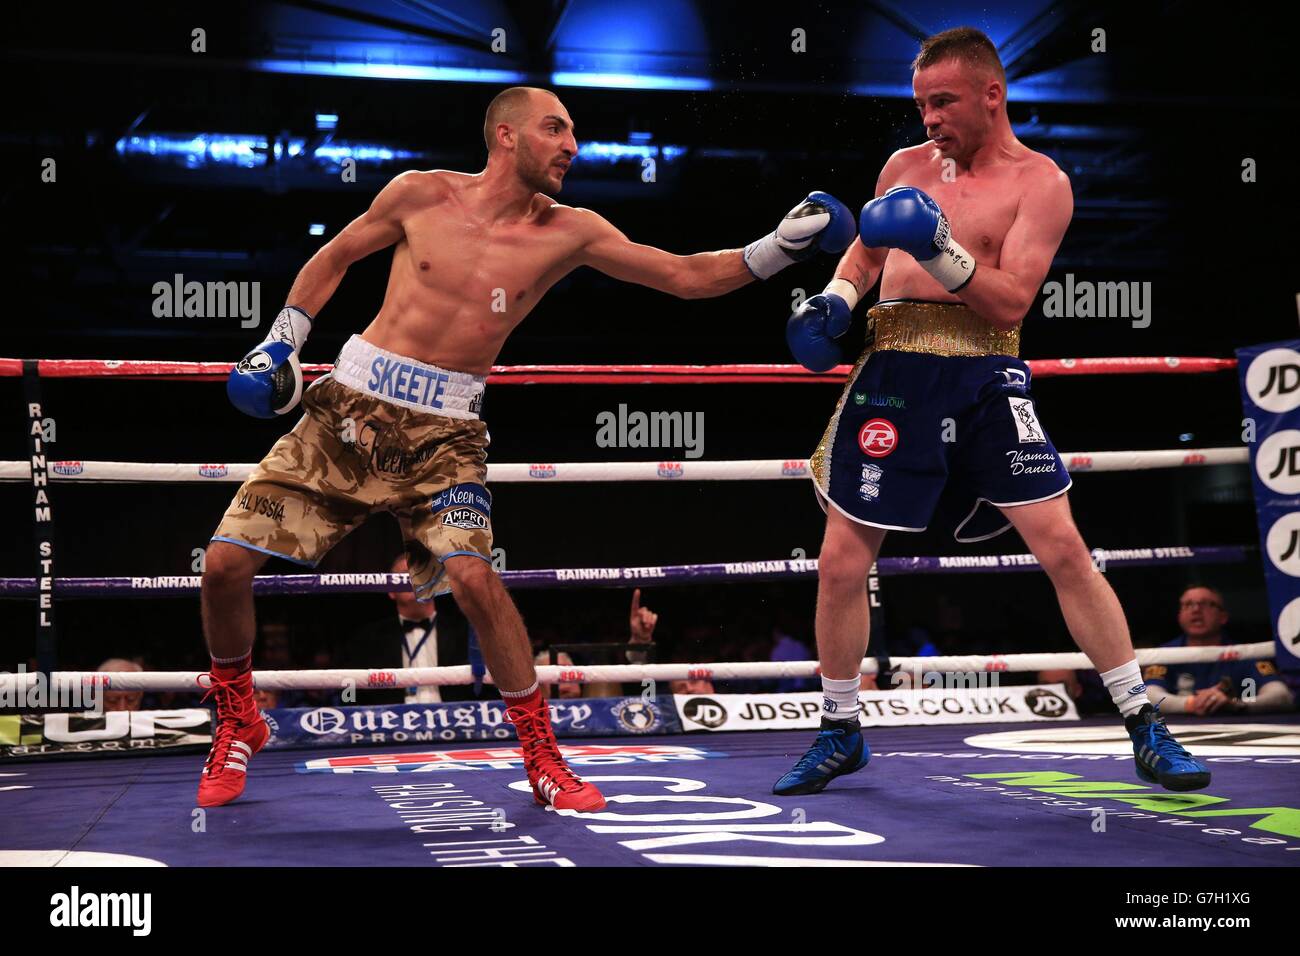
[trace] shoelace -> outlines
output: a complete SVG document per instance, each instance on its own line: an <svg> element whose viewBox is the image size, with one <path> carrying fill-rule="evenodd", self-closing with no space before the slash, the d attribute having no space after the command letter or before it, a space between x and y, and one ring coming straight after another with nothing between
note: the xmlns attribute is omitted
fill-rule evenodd
<svg viewBox="0 0 1300 956"><path fill-rule="evenodd" d="M533 711L512 709L507 713L514 724L522 746L526 768L530 766L540 775L546 775L560 786L561 791L570 792L580 789L583 783L564 762L553 740L546 714L540 709Z"/></svg>
<svg viewBox="0 0 1300 956"><path fill-rule="evenodd" d="M1166 726L1165 719L1157 714L1147 726L1153 741L1153 748L1163 756L1192 759L1190 753L1171 735Z"/></svg>
<svg viewBox="0 0 1300 956"><path fill-rule="evenodd" d="M212 680L210 688L201 700L201 704L215 696L217 704L217 718L213 742L205 767L208 776L215 776L223 772L226 766L228 753L233 743L236 730L240 724L247 723L252 702L251 697L241 698L232 686L233 682Z"/></svg>
<svg viewBox="0 0 1300 956"><path fill-rule="evenodd" d="M836 730L820 730L813 746L797 763L794 770L801 772L814 769L836 750L835 746L830 740L841 732Z"/></svg>

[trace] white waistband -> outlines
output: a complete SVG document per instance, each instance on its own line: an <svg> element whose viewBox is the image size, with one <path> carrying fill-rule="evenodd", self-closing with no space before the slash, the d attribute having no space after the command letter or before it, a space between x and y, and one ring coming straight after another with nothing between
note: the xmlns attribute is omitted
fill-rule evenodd
<svg viewBox="0 0 1300 956"><path fill-rule="evenodd" d="M421 412L462 419L478 419L481 408L486 378L463 372L447 370L383 350L354 334L344 346L335 363L332 376L339 383L392 404Z"/></svg>

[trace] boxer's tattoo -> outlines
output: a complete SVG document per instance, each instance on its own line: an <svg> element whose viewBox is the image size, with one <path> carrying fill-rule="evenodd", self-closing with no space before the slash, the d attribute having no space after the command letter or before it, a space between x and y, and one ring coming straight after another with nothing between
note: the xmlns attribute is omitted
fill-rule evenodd
<svg viewBox="0 0 1300 956"><path fill-rule="evenodd" d="M860 298L865 295L871 287L872 283L870 274L860 266L855 264L850 266L852 273L848 278L855 288Z"/></svg>

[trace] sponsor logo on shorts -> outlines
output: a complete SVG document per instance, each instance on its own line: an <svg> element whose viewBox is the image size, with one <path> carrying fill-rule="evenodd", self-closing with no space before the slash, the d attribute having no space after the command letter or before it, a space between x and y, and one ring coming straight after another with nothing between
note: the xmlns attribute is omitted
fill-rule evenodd
<svg viewBox="0 0 1300 956"><path fill-rule="evenodd" d="M1034 410L1032 400L1023 398L1009 398L1008 400L1017 430L1020 443L1045 443L1046 439L1041 426L1038 421Z"/></svg>
<svg viewBox="0 0 1300 956"><path fill-rule="evenodd" d="M285 507L282 499L272 499L263 495L255 495L249 492L242 492L238 499L238 507L251 513L268 517L278 523L283 521L285 513Z"/></svg>
<svg viewBox="0 0 1300 956"><path fill-rule="evenodd" d="M861 476L862 481L877 483L880 481L883 475L883 469L877 465L869 463L862 465Z"/></svg>
<svg viewBox="0 0 1300 956"><path fill-rule="evenodd" d="M81 474L84 470L84 463L81 461L66 461L62 462L54 462L51 466L52 471L56 474L69 476Z"/></svg>
<svg viewBox="0 0 1300 956"><path fill-rule="evenodd" d="M867 405L878 407L887 407L899 409L905 409L905 399L900 396L889 395L881 393L873 393L855 392L853 396L855 403L860 406Z"/></svg>
<svg viewBox="0 0 1300 956"><path fill-rule="evenodd" d="M806 461L798 460L788 460L782 462L782 476L803 476L808 473L808 469Z"/></svg>
<svg viewBox="0 0 1300 956"><path fill-rule="evenodd" d="M479 391L472 396L468 404L468 411L473 414L477 415L481 413L483 398L483 392Z"/></svg>
<svg viewBox="0 0 1300 956"><path fill-rule="evenodd" d="M384 473L400 476L406 476L412 467L427 462L436 452L439 446L439 442L430 442L410 452L399 446L391 446L375 449L371 459L375 473Z"/></svg>
<svg viewBox="0 0 1300 956"><path fill-rule="evenodd" d="M1016 368L1005 368L996 370L996 374L1000 375L1004 379L1003 386L1004 388L1022 391L1028 386L1028 373L1024 370Z"/></svg>
<svg viewBox="0 0 1300 956"><path fill-rule="evenodd" d="M677 462L662 462L658 464L657 472L660 478L680 478L684 473L684 469L682 464Z"/></svg>
<svg viewBox="0 0 1300 956"><path fill-rule="evenodd" d="M880 489L878 485L863 482L860 486L859 491L859 497L865 500L874 500L880 495Z"/></svg>
<svg viewBox="0 0 1300 956"><path fill-rule="evenodd" d="M860 428L858 435L858 443L862 452L872 457L885 457L892 453L898 445L898 432L894 425L888 420L881 418L876 418L868 421Z"/></svg>
<svg viewBox="0 0 1300 956"><path fill-rule="evenodd" d="M371 364L371 377L366 383L366 389L377 395L431 408L443 409L443 394L450 377L448 373L408 362L377 356Z"/></svg>
<svg viewBox="0 0 1300 956"><path fill-rule="evenodd" d="M534 464L529 466L529 478L546 479L556 477L557 471L556 467L552 464Z"/></svg>
<svg viewBox="0 0 1300 956"><path fill-rule="evenodd" d="M486 488L478 483L466 483L452 486L431 499L431 510L436 514L450 508L459 509L473 509L489 517L491 513L491 497Z"/></svg>
<svg viewBox="0 0 1300 956"><path fill-rule="evenodd" d="M456 508L445 512L442 521L442 525L459 528L465 530L470 530L486 528L487 520L483 514L473 508Z"/></svg>
<svg viewBox="0 0 1300 956"><path fill-rule="evenodd" d="M1030 474L1037 474L1052 473L1057 471L1057 459L1055 455L1047 452L1024 452L1012 450L1006 453L1009 458L1009 466L1011 474L1015 476Z"/></svg>
<svg viewBox="0 0 1300 956"><path fill-rule="evenodd" d="M198 469L198 474L203 477L210 478L219 478L227 476L229 471L228 466L224 464L201 464Z"/></svg>

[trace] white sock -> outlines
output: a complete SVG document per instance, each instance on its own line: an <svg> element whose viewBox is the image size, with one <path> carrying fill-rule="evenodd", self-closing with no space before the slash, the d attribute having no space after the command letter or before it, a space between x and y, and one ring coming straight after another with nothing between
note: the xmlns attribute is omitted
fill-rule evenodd
<svg viewBox="0 0 1300 956"><path fill-rule="evenodd" d="M1124 664L1099 675L1123 717L1135 714L1144 706L1150 702L1138 663L1135 658Z"/></svg>
<svg viewBox="0 0 1300 956"><path fill-rule="evenodd" d="M860 677L840 680L829 678L823 675L821 679L824 697L823 702L823 717L840 721L856 720L861 709L858 695L861 683Z"/></svg>

